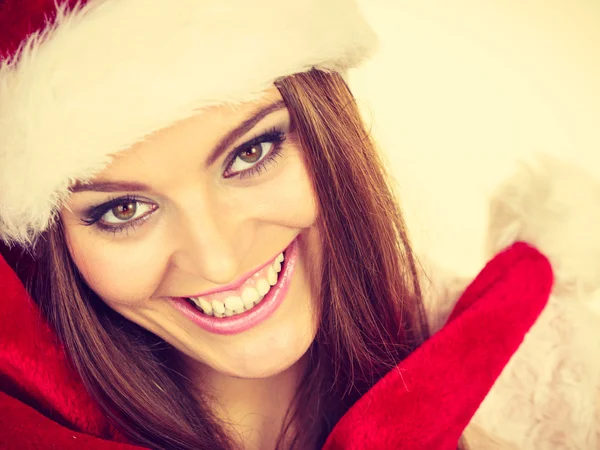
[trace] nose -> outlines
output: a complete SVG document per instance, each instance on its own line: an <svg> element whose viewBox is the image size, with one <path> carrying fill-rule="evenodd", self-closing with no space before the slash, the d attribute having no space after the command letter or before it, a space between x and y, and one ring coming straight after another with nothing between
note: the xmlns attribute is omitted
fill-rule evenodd
<svg viewBox="0 0 600 450"><path fill-rule="evenodd" d="M171 261L174 266L187 273L192 274L212 283L222 285L234 281L239 274L241 259L238 242L234 215L220 213L217 209L205 206L192 211L188 210L178 215L179 224L175 229L177 233L176 242L176 249L172 254Z"/></svg>

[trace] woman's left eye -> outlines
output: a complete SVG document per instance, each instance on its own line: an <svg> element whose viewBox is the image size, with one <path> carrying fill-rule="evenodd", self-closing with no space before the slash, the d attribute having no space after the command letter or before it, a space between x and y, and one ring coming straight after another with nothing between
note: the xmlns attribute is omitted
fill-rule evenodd
<svg viewBox="0 0 600 450"><path fill-rule="evenodd" d="M237 177L245 177L254 175L258 173L264 168L266 164L273 161L279 154L281 149L281 145L285 139L284 133L279 131L272 131L252 140L234 151L233 156L225 171L224 175L226 178Z"/></svg>
<svg viewBox="0 0 600 450"><path fill-rule="evenodd" d="M236 157L229 169L233 173L241 172L250 168L262 161L270 152L275 144L272 142L264 142L253 145L252 147L241 150Z"/></svg>

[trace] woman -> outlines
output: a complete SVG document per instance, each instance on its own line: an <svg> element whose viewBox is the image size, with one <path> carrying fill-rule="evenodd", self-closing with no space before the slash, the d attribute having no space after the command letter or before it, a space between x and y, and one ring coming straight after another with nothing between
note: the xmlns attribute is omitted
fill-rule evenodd
<svg viewBox="0 0 600 450"><path fill-rule="evenodd" d="M0 235L5 242L28 250L33 257L31 292L50 328L43 339L51 343L54 332L67 358L51 369L74 378L74 392L91 396L77 400L58 398L15 375L15 359L4 364L6 407L51 430L38 441L63 443L65 429L89 448L113 448L119 441L150 448L321 448L348 448L368 411L368 392L381 392L380 380L397 383L399 362L430 361L430 356L415 357L428 334L416 265L400 215L380 161L341 75L370 54L376 39L351 2L241 2L225 7L214 2L89 1L82 6L56 8L51 0L25 12L16 2L5 2L0 29L7 30L0 73L0 109L2 161L0 172ZM491 384L543 307L552 280L546 260L529 246L509 250L481 278L492 284L509 260L531 264L507 284L511 289L534 272L537 281L525 294L531 303L512 314L519 315L505 336L507 344L478 369L487 375L436 433L407 442L407 448L452 448ZM484 294L475 286L464 295L463 309ZM53 425L13 402L15 398L54 420ZM456 321L439 335L450 340L461 328ZM433 340L419 350L426 356L440 343ZM354 445L382 448L369 439ZM15 10L24 20L7 22ZM433 380L427 389L444 392ZM467 316L458 307L453 317Z"/></svg>

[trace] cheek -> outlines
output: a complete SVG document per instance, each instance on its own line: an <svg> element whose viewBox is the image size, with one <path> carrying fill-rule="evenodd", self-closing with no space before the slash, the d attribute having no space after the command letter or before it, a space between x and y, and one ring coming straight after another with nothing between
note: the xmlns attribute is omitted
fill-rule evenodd
<svg viewBox="0 0 600 450"><path fill-rule="evenodd" d="M286 161L286 168L279 176L258 188L254 196L256 200L254 213L263 219L270 220L274 223L292 228L303 229L311 227L315 224L317 216L317 204L311 182L300 155L290 156L291 161Z"/></svg>
<svg viewBox="0 0 600 450"><path fill-rule="evenodd" d="M165 270L165 259L162 255L147 250L154 248L161 248L152 246L136 246L134 250L128 251L127 245L122 243L104 243L100 246L96 240L87 235L87 230L67 233L67 240L72 257L82 276L91 289L97 293L104 301L113 306L136 306L152 297L160 281ZM90 242L96 242L96 245L85 245Z"/></svg>

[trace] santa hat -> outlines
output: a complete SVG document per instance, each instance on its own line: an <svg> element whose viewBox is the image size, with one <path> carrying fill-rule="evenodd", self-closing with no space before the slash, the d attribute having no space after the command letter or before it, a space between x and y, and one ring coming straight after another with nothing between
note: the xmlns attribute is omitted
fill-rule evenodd
<svg viewBox="0 0 600 450"><path fill-rule="evenodd" d="M231 0L224 2L213 0L117 0L61 1L58 6L55 0L7 0L0 3L0 175L0 240L29 246L48 226L67 197L71 183L90 179L109 163L112 155L128 148L153 132L190 117L207 106L255 100L279 78L315 68L340 72L356 66L373 51L376 43L375 35L361 15L354 0L312 0L292 1L270 0Z"/></svg>

